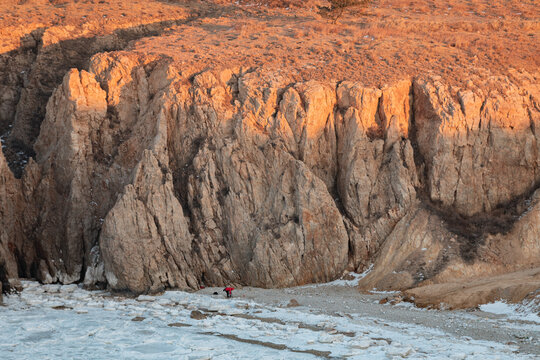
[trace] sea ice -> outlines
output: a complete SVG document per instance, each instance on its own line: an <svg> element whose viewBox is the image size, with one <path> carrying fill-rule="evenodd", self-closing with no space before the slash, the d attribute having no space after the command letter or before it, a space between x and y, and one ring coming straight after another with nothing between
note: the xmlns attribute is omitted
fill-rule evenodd
<svg viewBox="0 0 540 360"><path fill-rule="evenodd" d="M112 296L106 292L88 292L76 286L41 285L24 281L22 294L5 296L6 306L0 309L0 352L2 360L21 359L64 359L81 358L104 359L198 359L202 358L221 359L317 359L321 353L335 358L364 359L408 358L423 359L481 359L498 357L502 359L534 359L532 355L516 353L516 347L500 343L461 338L438 330L408 323L383 322L353 314L349 316L337 316L311 312L307 309L263 305L237 298L229 299L178 291L169 291L159 296L139 296L136 300ZM189 317L193 309L199 311L207 317L200 320ZM493 311L499 308L506 313L508 308L496 303L484 308Z"/></svg>

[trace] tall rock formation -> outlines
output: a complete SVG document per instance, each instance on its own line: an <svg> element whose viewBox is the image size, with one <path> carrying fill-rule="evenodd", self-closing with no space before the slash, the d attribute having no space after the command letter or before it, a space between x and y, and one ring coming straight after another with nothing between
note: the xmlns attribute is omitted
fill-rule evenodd
<svg viewBox="0 0 540 360"><path fill-rule="evenodd" d="M540 124L539 89L537 80L524 76L519 84L510 83L507 78L493 78L477 86L476 90L453 90L441 83L439 79L420 79L414 82L415 123L418 154L425 167L425 196L419 199L386 240L374 265L374 269L360 284L362 289L403 290L419 287L407 293L420 305L429 306L445 301L449 307L466 307L479 301L494 301L501 297L513 300L537 289L540 285L537 274L533 277L524 269L534 269L540 266L538 203L539 139L536 130ZM465 283L474 278L496 276L509 272L516 272L514 276L507 275L509 285L522 283L521 287L500 288L497 280L472 282L477 288ZM463 286L469 296L449 294L456 289L461 288L461 281L467 279ZM455 288L434 284L456 283Z"/></svg>
<svg viewBox="0 0 540 360"><path fill-rule="evenodd" d="M9 169L1 149L0 150L0 282L3 286L4 291L9 291L10 287L10 279L16 279L19 275L18 263L22 260L24 253L23 249L24 237L22 233L22 218L21 207L23 203L21 187Z"/></svg>
<svg viewBox="0 0 540 360"><path fill-rule="evenodd" d="M83 282L89 286L108 284L109 288L139 293L157 291L169 287L185 288L232 283L266 287L290 286L336 279L346 270L361 270L374 261L373 271L360 283L363 289L407 289L478 276L488 276L540 267L538 206L540 109L538 79L522 73L457 90L448 86L440 79L428 77L403 81L378 89L347 81L339 83L296 82L267 68L206 70L190 76L171 58L130 52L115 52L93 56L88 71L70 70L48 101L46 116L35 145L36 161L31 161L20 180L13 178L0 155L0 189L1 205L0 272L4 277L35 276L44 282ZM36 249L22 254L22 248Z"/></svg>

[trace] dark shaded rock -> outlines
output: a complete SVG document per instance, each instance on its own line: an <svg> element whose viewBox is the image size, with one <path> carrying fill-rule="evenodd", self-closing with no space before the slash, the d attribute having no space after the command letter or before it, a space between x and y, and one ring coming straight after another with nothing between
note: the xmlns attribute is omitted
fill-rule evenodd
<svg viewBox="0 0 540 360"><path fill-rule="evenodd" d="M197 310L193 310L190 315L190 318L197 320L207 319L207 315Z"/></svg>
<svg viewBox="0 0 540 360"><path fill-rule="evenodd" d="M296 299L291 299L287 305L288 308L292 307L296 307L300 306L300 305Z"/></svg>

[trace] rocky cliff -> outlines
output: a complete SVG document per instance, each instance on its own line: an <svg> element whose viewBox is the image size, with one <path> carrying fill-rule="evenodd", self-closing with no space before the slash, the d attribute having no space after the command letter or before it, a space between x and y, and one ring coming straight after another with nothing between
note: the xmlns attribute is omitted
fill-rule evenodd
<svg viewBox="0 0 540 360"><path fill-rule="evenodd" d="M88 286L106 282L113 289L146 292L168 287L193 288L230 282L264 287L287 286L332 280L347 270L362 270L379 253L374 270L363 282L365 288L401 289L473 275L498 273L539 266L540 252L536 185L539 180L539 140L535 130L540 124L537 79L523 74L521 83L515 84L503 78L486 80L498 86L477 84L467 89L450 89L438 78L420 78L377 89L346 81L337 84L311 81L291 84L260 69L235 69L203 72L186 79L170 60L150 56L116 53L93 56L88 71L71 70L51 96L35 147L37 156L18 181L4 167L2 183L6 199L3 219L25 217L24 232L39 252L17 256L17 245L29 240L3 241L4 265L11 277L20 272L38 277L42 282L85 282ZM5 237L22 232L4 227Z"/></svg>
<svg viewBox="0 0 540 360"><path fill-rule="evenodd" d="M360 284L361 289L407 290L408 297L429 306L424 293L451 291L437 285L516 273L513 283L527 278L519 288L493 292L493 298L517 299L540 287L537 271L540 265L540 82L537 74L513 70L505 76L475 76L459 87L436 75L418 75L377 88L344 78L339 81L304 79L271 66L217 66L195 69L169 54L143 51L135 49L97 54L90 58L85 70L69 69L51 95L33 95L31 86L23 92L12 136L33 147L35 155L17 179L0 152L0 279L7 289L16 277L35 277L45 283L83 283L89 287L101 286L141 293L171 288L195 289L202 285L234 284L267 287L281 287L334 280L347 271L362 271L373 263L373 269ZM43 96L49 98L41 124L27 114L38 112ZM449 302L452 307L473 306L462 299L448 300L448 295L433 302Z"/></svg>

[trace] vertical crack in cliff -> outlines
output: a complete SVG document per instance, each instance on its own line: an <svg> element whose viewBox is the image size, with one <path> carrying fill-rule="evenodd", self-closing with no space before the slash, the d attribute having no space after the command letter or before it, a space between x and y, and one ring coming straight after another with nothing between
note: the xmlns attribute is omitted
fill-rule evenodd
<svg viewBox="0 0 540 360"><path fill-rule="evenodd" d="M336 172L334 180L334 187L331 191L330 194L333 199L336 206L341 215L352 223L352 224L357 225L352 217L351 218L344 207L339 188L339 180L341 176L341 172L343 168L339 151L340 134L338 130L338 119L342 122L344 118L343 110L339 108L338 101L338 90L339 86L344 82L340 81L335 84L334 91L334 95L336 99L336 103L333 110L334 122L334 130L336 141L336 147L335 151L336 157Z"/></svg>
<svg viewBox="0 0 540 360"><path fill-rule="evenodd" d="M410 109L411 115L410 119L409 140L413 149L413 156L416 167L416 171L418 176L419 185L415 187L417 194L420 193L427 194L426 187L428 183L427 178L427 172L428 172L425 158L420 149L418 141L418 127L416 123L417 116L416 113L416 98L414 88L415 83L416 79L411 80L411 87L409 95L411 99L411 105Z"/></svg>
<svg viewBox="0 0 540 360"><path fill-rule="evenodd" d="M336 142L335 141L336 150L335 148L336 160L336 171L334 181L334 186L330 191L330 195L333 200L336 207L344 221L347 231L348 242L347 243L347 251L348 263L353 265L356 269L356 264L354 264L354 250L355 248L353 236L354 227L358 227L354 219L347 212L343 203L339 188L339 180L342 175L343 166L339 150L340 137L340 133L338 130L338 121L343 122L344 116L343 111L339 108L338 101L338 89L343 82L344 81L338 81L335 85L334 90L334 94L336 101L333 111L334 121L334 130ZM347 225L348 221L351 225ZM350 228L352 224L353 229Z"/></svg>

